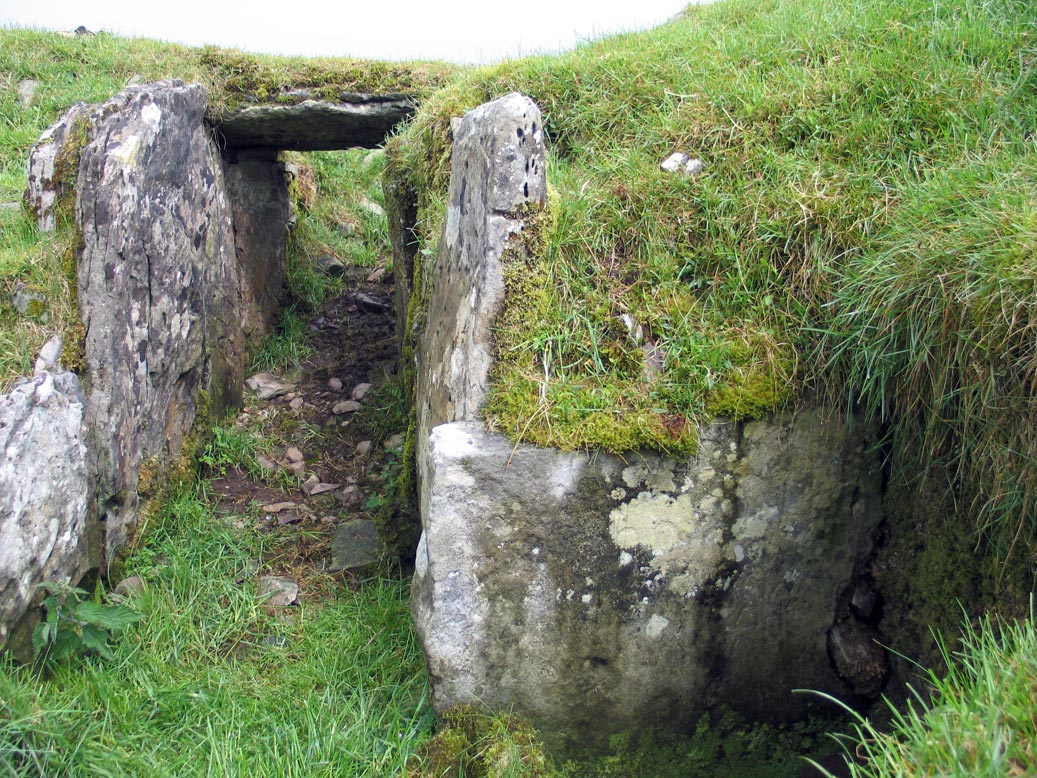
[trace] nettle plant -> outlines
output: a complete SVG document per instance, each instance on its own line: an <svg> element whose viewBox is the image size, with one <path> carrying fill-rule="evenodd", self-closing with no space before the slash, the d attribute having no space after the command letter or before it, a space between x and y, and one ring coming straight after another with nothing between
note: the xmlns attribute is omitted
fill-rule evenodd
<svg viewBox="0 0 1037 778"><path fill-rule="evenodd" d="M142 615L123 605L104 604L88 599L88 592L73 586L56 582L45 582L38 585L49 593L43 602L46 613L44 620L33 630L32 643L37 659L44 664L54 663L76 655L95 653L111 660L112 654L107 642L112 634L121 630L140 619Z"/></svg>

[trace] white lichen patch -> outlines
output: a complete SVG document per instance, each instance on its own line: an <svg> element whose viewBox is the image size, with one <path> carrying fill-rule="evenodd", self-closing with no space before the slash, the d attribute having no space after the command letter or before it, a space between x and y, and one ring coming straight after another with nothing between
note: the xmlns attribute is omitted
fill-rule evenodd
<svg viewBox="0 0 1037 778"><path fill-rule="evenodd" d="M767 535L772 524L781 514L776 506L763 506L761 510L748 514L740 516L731 529L736 540L752 540L761 538Z"/></svg>
<svg viewBox="0 0 1037 778"><path fill-rule="evenodd" d="M649 576L661 575L669 581L668 588L683 596L694 592L714 576L723 559L723 537L724 517L713 496L687 492L676 496L645 491L632 500L611 510L609 527L612 540L621 548L632 549L638 546L649 550L654 555L648 570Z"/></svg>
<svg viewBox="0 0 1037 778"><path fill-rule="evenodd" d="M661 492L677 492L678 488L675 479L675 473L676 463L671 460L663 460L654 468L645 463L631 465L623 469L622 477L625 484L632 489L644 484L650 490Z"/></svg>
<svg viewBox="0 0 1037 778"><path fill-rule="evenodd" d="M142 119L153 131L158 129L161 122L162 114L162 109L156 104L152 103L143 107L140 114Z"/></svg>
<svg viewBox="0 0 1037 778"><path fill-rule="evenodd" d="M658 614L653 614L645 626L645 633L647 637L654 640L659 639L670 623L668 619Z"/></svg>
<svg viewBox="0 0 1037 778"><path fill-rule="evenodd" d="M610 516L610 533L616 545L622 548L630 548L640 545L648 548L657 556L668 551L680 543L682 535L690 532L693 511L690 494L674 496L646 491L639 493L635 499L612 510Z"/></svg>

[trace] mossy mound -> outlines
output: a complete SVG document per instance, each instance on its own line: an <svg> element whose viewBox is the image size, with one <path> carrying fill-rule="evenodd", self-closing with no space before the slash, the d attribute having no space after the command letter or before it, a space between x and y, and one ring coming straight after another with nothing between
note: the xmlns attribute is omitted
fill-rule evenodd
<svg viewBox="0 0 1037 778"><path fill-rule="evenodd" d="M527 723L515 716L489 713L471 705L458 705L443 714L437 734L424 744L419 754L412 758L404 772L404 778L446 778L450 776L464 776L468 778L550 778L556 775L534 729Z"/></svg>

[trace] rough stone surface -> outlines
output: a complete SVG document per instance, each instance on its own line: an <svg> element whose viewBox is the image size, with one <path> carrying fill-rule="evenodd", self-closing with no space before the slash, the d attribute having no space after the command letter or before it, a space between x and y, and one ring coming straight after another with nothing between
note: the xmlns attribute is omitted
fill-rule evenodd
<svg viewBox="0 0 1037 778"><path fill-rule="evenodd" d="M297 603L300 589L299 585L291 579L278 576L263 576L258 579L257 586L257 595L266 609L276 609L290 606Z"/></svg>
<svg viewBox="0 0 1037 778"><path fill-rule="evenodd" d="M297 105L269 105L251 106L228 113L216 126L227 146L237 149L259 148L308 151L357 147L373 148L381 145L394 126L414 114L415 102L410 96L400 95L343 94L338 101L304 99L307 95L301 92L294 97L301 100Z"/></svg>
<svg viewBox="0 0 1037 778"><path fill-rule="evenodd" d="M540 110L528 97L513 93L474 109L458 122L455 130L447 216L433 273L428 304L428 325L419 346L418 401L418 443L423 448L434 425L444 422L473 419L485 396L492 357L492 327L503 301L504 286L502 260L509 238L525 228L518 209L528 204L544 205L547 196L544 141Z"/></svg>
<svg viewBox="0 0 1037 778"><path fill-rule="evenodd" d="M88 539L88 498L89 476L83 432L84 400L79 381L73 373L43 373L19 383L7 394L0 396L0 537L0 648L7 642L12 627L21 619L36 596L36 585L46 580L77 583L91 565Z"/></svg>
<svg viewBox="0 0 1037 778"><path fill-rule="evenodd" d="M471 421L436 426L420 474L424 534L417 554L412 606L430 670L436 709L468 701L526 714L549 740L601 745L609 733L655 726L685 728L719 703L756 718L785 719L801 715L809 700L789 690L806 687L843 695L849 690L829 661L828 635L841 616L840 603L853 590L855 570L870 550L871 537L880 518L880 470L861 432L808 411L766 422L712 424L702 429L701 452L684 462L649 454L620 457L521 447Z"/></svg>
<svg viewBox="0 0 1037 778"><path fill-rule="evenodd" d="M142 469L153 487L166 464L178 455L202 398L214 412L240 400L243 357L236 264L221 164L203 120L206 98L203 87L170 81L128 88L90 114L90 140L83 149L77 180L77 221L82 230L83 246L78 265L80 310L86 330L85 349L89 387L87 415L98 515L104 526L107 557L122 545L136 521Z"/></svg>
<svg viewBox="0 0 1037 778"><path fill-rule="evenodd" d="M55 206L59 199L66 196L72 191L74 182L62 179L57 173L58 156L79 120L88 115L92 107L85 103L78 103L73 106L43 133L30 150L27 172L27 188L23 196L24 202L35 216L39 228L46 233L55 229L56 223Z"/></svg>
<svg viewBox="0 0 1037 778"><path fill-rule="evenodd" d="M224 163L224 175L232 213L235 250L240 280L242 326L246 340L257 341L268 332L282 303L285 281L285 239L290 211L288 190L284 168L276 159L263 155L236 155L234 160Z"/></svg>
<svg viewBox="0 0 1037 778"><path fill-rule="evenodd" d="M33 376L39 376L48 371L53 372L61 372L56 369L61 355L63 344L63 339L61 335L55 335L46 342L38 354L34 366Z"/></svg>
<svg viewBox="0 0 1037 778"><path fill-rule="evenodd" d="M334 571L358 569L377 564L381 559L383 548L378 536L377 528L373 521L366 519L357 519L345 523L339 526L332 544L330 569Z"/></svg>

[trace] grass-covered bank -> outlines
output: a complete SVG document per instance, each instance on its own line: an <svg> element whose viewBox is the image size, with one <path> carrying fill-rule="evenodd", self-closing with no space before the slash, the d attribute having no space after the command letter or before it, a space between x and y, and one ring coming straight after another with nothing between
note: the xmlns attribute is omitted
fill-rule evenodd
<svg viewBox="0 0 1037 778"><path fill-rule="evenodd" d="M52 672L38 677L31 667L16 668L6 658L0 666L0 773L7 775L55 776L180 776L393 775L432 726L420 651L407 615L407 585L387 578L340 590L329 600L271 613L255 595L255 561L265 553L263 535L242 533L240 525L250 517L217 516L204 492L187 487L170 500L144 546L127 562L127 572L143 578L143 591L129 604L145 617L116 640L112 660L95 657L54 665Z"/></svg>
<svg viewBox="0 0 1037 778"><path fill-rule="evenodd" d="M955 512L939 522L907 509L901 519L918 527L901 556L924 548L927 608L913 627L917 634L942 617L956 635L958 586L988 562L1008 559L1025 580L1034 545L1035 226L1037 91L1033 16L1029 4L1010 0L803 2L729 0L656 30L597 43L562 56L506 63L449 80L432 67L423 114L393 144L389 168L419 192L426 251L439 234L451 116L515 88L529 93L545 109L555 207L542 263L506 318L530 325L502 331L491 418L501 430L563 445L694 447L694 422L713 414L756 415L812 392L841 407L860 405L891 432L892 467L906 480L932 468L951 490L928 501ZM401 583L385 582L305 607L288 623L260 609L237 564L261 552L207 506L203 494L186 492L174 500L130 567L150 582L137 606L146 616L118 642L114 660L76 663L41 681L25 669L2 668L0 765L29 774L391 774L432 730ZM19 200L28 145L68 104L106 99L133 77L202 79L226 102L249 91L275 98L281 83L332 89L361 83L376 67L348 61L323 65L106 37L80 38L0 30L0 203ZM1031 624L1000 648L989 626L967 643L946 689L967 701L954 727L942 701L886 743L896 759L877 755L861 775L976 774L989 768L969 758L989 754L992 772L1026 768L1033 749L1024 688L1033 688ZM61 261L70 231L42 237L21 211L0 208L0 385L27 371L40 344L75 321ZM305 352L305 315L326 282L307 265L325 253L367 266L385 228L360 202L318 202L292 237L294 314L256 356L256 365L289 369ZM568 775L735 774L722 759L761 737L729 726L720 745L709 729L700 741L621 741L607 757L570 768ZM317 186L332 196L356 169L332 156L314 156ZM689 179L664 173L657 164L676 149L703 160L703 172ZM40 81L33 101L23 106L15 88L26 78ZM22 312L11 302L19 284L38 298ZM645 375L646 349L663 364L660 376ZM978 561L972 551L984 536L994 551ZM362 83L394 89L384 73ZM476 737L471 765L490 744ZM1007 577L992 568L995 588Z"/></svg>
<svg viewBox="0 0 1037 778"><path fill-rule="evenodd" d="M523 325L500 330L487 419L515 438L567 447L693 449L696 423L714 415L755 416L816 395L841 408L859 408L890 430L897 473L911 477L941 467L978 527L996 527L1001 554L1028 556L1037 520L1033 386L1037 385L1035 224L1037 91L1032 7L1012 0L805 2L729 0L687 11L686 18L652 30L594 43L557 57L518 60L466 73L425 101L415 121L390 145L390 173L418 194L418 227L430 252L438 238L447 183L451 117L512 90L527 93L542 107L550 152L548 170L557 210L541 261L504 318ZM692 177L665 173L659 163L677 150L702 160L702 171Z"/></svg>

